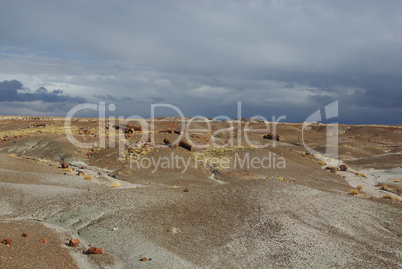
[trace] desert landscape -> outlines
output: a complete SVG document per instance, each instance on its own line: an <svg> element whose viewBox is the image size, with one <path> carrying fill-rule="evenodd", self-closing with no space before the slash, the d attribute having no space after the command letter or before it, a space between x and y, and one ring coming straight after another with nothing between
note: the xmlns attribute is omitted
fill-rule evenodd
<svg viewBox="0 0 402 269"><path fill-rule="evenodd" d="M70 131L75 140L81 143L95 143L87 148L77 147L67 137L64 117L0 116L0 129L0 268L400 268L402 249L401 154L402 126L356 125L338 125L339 158L335 160L325 155L328 125L312 123L305 128L302 123L277 123L274 130L266 128L268 123L253 119L241 119L230 121L205 120L180 122L177 118L150 119L120 124L96 118L73 118ZM322 154L308 152L304 144L310 148ZM147 130L143 128L144 124L151 127Z"/></svg>

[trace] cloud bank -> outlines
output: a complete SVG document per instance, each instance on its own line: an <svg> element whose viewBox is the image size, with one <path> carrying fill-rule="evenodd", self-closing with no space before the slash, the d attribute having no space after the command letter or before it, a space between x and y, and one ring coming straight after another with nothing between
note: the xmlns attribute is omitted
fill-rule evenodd
<svg viewBox="0 0 402 269"><path fill-rule="evenodd" d="M187 116L200 115L211 117L222 115L237 117L237 102L242 101L243 117L261 115L267 118L285 115L287 121L301 122L318 109L339 99L340 122L349 123L401 124L402 76L402 22L398 11L402 9L400 0L381 3L377 1L142 1L70 1L63 3L43 0L38 3L12 1L5 3L0 11L0 25L3 30L0 42L0 81L20 81L30 89L53 88L64 92L44 91L25 92L16 85L3 85L0 94L2 103L19 102L22 110L34 102L59 103L59 109L55 112L50 105L47 111L31 109L30 113L60 114L65 113L80 99L92 102L105 101L116 105L116 116L142 115L149 117L151 103L167 103L178 106ZM3 105L0 114L10 112Z"/></svg>

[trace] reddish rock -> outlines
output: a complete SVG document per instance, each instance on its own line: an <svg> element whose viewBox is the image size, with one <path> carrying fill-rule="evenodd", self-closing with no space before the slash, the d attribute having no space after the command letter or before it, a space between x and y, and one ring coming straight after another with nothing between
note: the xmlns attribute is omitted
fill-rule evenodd
<svg viewBox="0 0 402 269"><path fill-rule="evenodd" d="M189 192L189 189L186 188L184 191L185 192Z"/></svg>
<svg viewBox="0 0 402 269"><path fill-rule="evenodd" d="M151 260L146 257L142 257L140 260L140 261L144 262L142 261L146 261Z"/></svg>
<svg viewBox="0 0 402 269"><path fill-rule="evenodd" d="M23 233L22 236L26 238L29 236L28 233Z"/></svg>
<svg viewBox="0 0 402 269"><path fill-rule="evenodd" d="M79 176L84 176L84 172L82 171L78 171L77 174Z"/></svg>
<svg viewBox="0 0 402 269"><path fill-rule="evenodd" d="M179 142L179 146L184 148L190 151L193 151L193 146L189 143L186 141L182 140Z"/></svg>
<svg viewBox="0 0 402 269"><path fill-rule="evenodd" d="M42 238L44 239L41 239L41 242L45 244L47 243L47 239L46 238Z"/></svg>
<svg viewBox="0 0 402 269"><path fill-rule="evenodd" d="M348 169L347 165L343 164L341 166L340 164L339 170L342 171L346 171Z"/></svg>
<svg viewBox="0 0 402 269"><path fill-rule="evenodd" d="M281 136L279 134L275 134L275 135L270 132L270 133L267 134L262 137L265 139L280 141Z"/></svg>
<svg viewBox="0 0 402 269"><path fill-rule="evenodd" d="M103 249L95 247L90 247L86 252L86 254L102 254L104 253Z"/></svg>
<svg viewBox="0 0 402 269"><path fill-rule="evenodd" d="M12 245L12 239L10 238L6 238L2 240L4 241L0 242L5 245Z"/></svg>
<svg viewBox="0 0 402 269"><path fill-rule="evenodd" d="M62 163L61 166L63 169L69 168L69 167L68 163Z"/></svg>
<svg viewBox="0 0 402 269"><path fill-rule="evenodd" d="M69 242L68 246L73 247L78 247L79 245L79 239L70 239Z"/></svg>

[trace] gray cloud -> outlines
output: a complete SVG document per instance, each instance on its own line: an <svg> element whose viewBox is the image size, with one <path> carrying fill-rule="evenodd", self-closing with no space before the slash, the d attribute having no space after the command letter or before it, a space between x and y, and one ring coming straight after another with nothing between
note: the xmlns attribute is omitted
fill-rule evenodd
<svg viewBox="0 0 402 269"><path fill-rule="evenodd" d="M302 121L315 111L333 100L339 100L342 123L400 123L402 92L402 43L400 11L402 6L400 1L293 1L113 1L78 1L59 2L42 0L41 4L23 1L11 1L4 3L0 12L0 25L2 32L0 43L0 80L17 79L32 88L38 84L62 90L69 95L58 92L25 92L15 85L0 92L2 100L40 100L44 102L65 102L67 112L76 95L94 102L102 100L117 104L116 113L149 115L150 104L162 102L176 105L188 115L202 114L208 116L226 115L236 117L237 100L243 103L243 112L250 116L258 114L268 117L286 115L288 121Z"/></svg>
<svg viewBox="0 0 402 269"><path fill-rule="evenodd" d="M23 87L23 85L20 81L16 80L6 81L0 82L0 102L16 102L14 101L23 102L28 102L41 101L47 103L59 103L63 102L70 103L81 103L86 102L86 99L81 97L72 97L68 95L63 94L63 91L59 89L51 91L49 91L44 87L40 87L32 93L31 93L29 89Z"/></svg>

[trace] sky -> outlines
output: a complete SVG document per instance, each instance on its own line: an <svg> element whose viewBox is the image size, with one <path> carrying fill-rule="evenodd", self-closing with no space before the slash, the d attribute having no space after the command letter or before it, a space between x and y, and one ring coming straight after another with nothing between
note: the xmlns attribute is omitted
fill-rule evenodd
<svg viewBox="0 0 402 269"><path fill-rule="evenodd" d="M66 116L71 109L80 104L105 102L116 106L114 111L107 110L107 115L128 117L135 115L146 118L152 114L152 104L168 104L176 107L186 116L225 117L238 118L238 102L241 102L241 117L261 116L267 119L283 117L286 122L301 122L317 111L338 100L338 116L328 121L350 124L402 124L402 1L245 1L183 1L101 1L89 0L49 1L0 1L0 115ZM173 108L156 108L154 117L179 116ZM74 115L96 117L100 113L93 109L81 109Z"/></svg>

